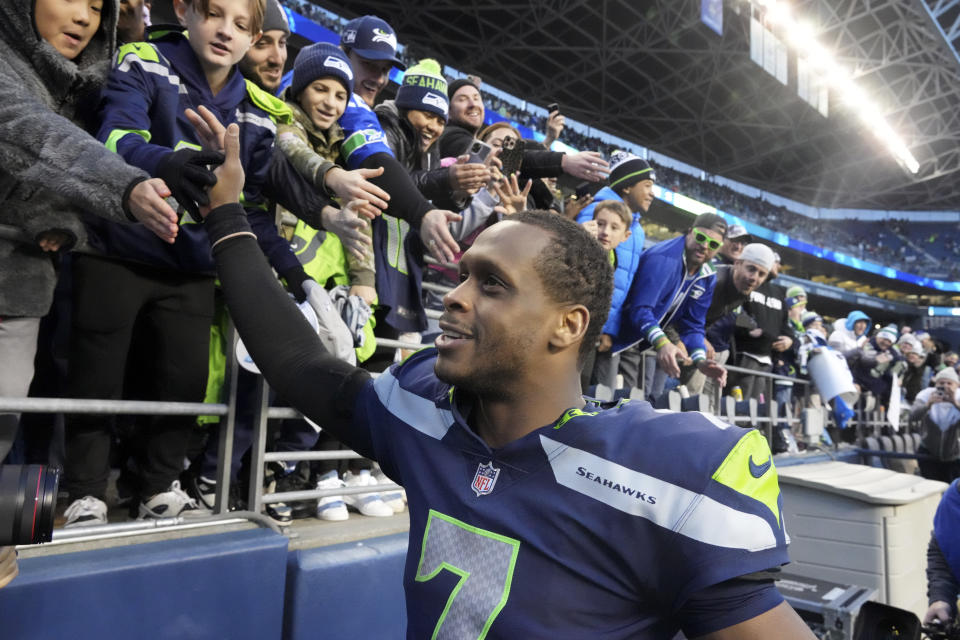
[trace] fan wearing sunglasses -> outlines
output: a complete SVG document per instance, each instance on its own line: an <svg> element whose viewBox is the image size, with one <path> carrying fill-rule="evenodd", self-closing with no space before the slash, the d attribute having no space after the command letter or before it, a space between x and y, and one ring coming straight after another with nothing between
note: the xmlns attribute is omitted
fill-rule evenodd
<svg viewBox="0 0 960 640"><path fill-rule="evenodd" d="M659 243L643 253L624 305L626 310L620 331L614 340L613 350L617 352L639 343L642 349L653 348L657 350L657 366L670 377L680 377L679 361L684 359L682 349L666 336L664 329L669 325L674 328L694 365L705 375L725 383L726 371L723 366L707 358L704 339L706 313L710 305L716 280L716 271L710 262L723 243L727 229L726 221L718 214L706 213L697 217L685 235Z"/></svg>

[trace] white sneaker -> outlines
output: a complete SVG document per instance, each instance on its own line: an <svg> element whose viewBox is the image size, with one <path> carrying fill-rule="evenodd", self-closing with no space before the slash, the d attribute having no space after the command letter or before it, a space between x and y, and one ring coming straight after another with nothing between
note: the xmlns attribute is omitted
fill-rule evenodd
<svg viewBox="0 0 960 640"><path fill-rule="evenodd" d="M380 496L384 503L395 513L402 513L406 508L406 495L404 490L398 489L399 490L382 492ZM372 484L393 484L393 481L388 478L378 467L371 475Z"/></svg>
<svg viewBox="0 0 960 640"><path fill-rule="evenodd" d="M93 526L103 524L107 524L107 505L101 500L89 495L82 498L72 501L65 512L66 520L64 528L69 528L87 526Z"/></svg>
<svg viewBox="0 0 960 640"><path fill-rule="evenodd" d="M172 483L166 492L159 493L141 502L139 509L140 519L159 518L167 518L179 516L190 517L206 516L211 514L210 510L199 506L198 502L181 489L178 479Z"/></svg>
<svg viewBox="0 0 960 640"><path fill-rule="evenodd" d="M358 511L364 516L385 517L393 515L393 509L386 505L378 493L364 493L362 494L350 494L344 495L344 501L347 506ZM365 469L356 474L348 471L344 476L344 486L349 487L367 486L376 484L369 471Z"/></svg>
<svg viewBox="0 0 960 640"><path fill-rule="evenodd" d="M329 496L327 497L318 498L316 513L318 518L322 520L333 521L340 521L347 520L349 516L344 500L343 496ZM344 483L339 477L336 470L332 470L320 476L317 485L317 489L334 489L343 487Z"/></svg>

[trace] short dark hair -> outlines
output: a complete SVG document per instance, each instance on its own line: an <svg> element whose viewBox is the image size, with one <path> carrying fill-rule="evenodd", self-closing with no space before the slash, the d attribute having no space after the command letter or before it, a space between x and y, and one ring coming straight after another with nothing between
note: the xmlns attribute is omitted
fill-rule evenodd
<svg viewBox="0 0 960 640"><path fill-rule="evenodd" d="M557 214L541 210L529 210L512 215L507 219L526 224L536 226L551 234L553 241L543 249L536 258L534 266L547 294L554 302L583 304L589 310L590 320L578 353L578 366L582 367L589 352L594 349L608 315L613 291L613 271L607 254L596 240L578 224Z"/></svg>

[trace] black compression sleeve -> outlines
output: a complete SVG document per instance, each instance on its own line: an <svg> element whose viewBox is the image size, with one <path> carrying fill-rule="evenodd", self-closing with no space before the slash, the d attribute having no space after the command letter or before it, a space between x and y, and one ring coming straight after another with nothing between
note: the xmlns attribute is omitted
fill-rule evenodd
<svg viewBox="0 0 960 640"><path fill-rule="evenodd" d="M362 388L370 379L369 374L327 354L317 336L275 278L254 238L242 232L250 229L243 210L238 204L229 204L211 211L206 221L219 276L230 313L249 352L271 386L294 407L328 430L347 445L356 448L358 438L352 436L351 425L355 402ZM373 452L356 449L370 457Z"/></svg>
<svg viewBox="0 0 960 640"><path fill-rule="evenodd" d="M434 207L419 191L406 170L393 156L382 152L371 155L361 163L361 168L373 168L384 167L384 174L370 181L390 194L389 206L385 212L390 215L407 221L411 226L418 229L424 215Z"/></svg>

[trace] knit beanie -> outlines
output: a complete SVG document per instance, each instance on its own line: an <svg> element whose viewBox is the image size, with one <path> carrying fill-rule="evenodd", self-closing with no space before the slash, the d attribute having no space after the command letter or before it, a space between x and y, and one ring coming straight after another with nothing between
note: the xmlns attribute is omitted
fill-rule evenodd
<svg viewBox="0 0 960 640"><path fill-rule="evenodd" d="M425 111L439 115L445 122L448 118L449 106L449 100L447 96L447 81L442 77L440 64L435 59L424 59L406 70L401 87L397 91L395 103L399 109Z"/></svg>
<svg viewBox="0 0 960 640"><path fill-rule="evenodd" d="M282 31L288 35L290 34L290 28L286 13L277 0L266 0L266 4L262 29L263 32L278 30Z"/></svg>
<svg viewBox="0 0 960 640"><path fill-rule="evenodd" d="M822 323L823 321L822 317L814 311L807 311L802 314L801 319L802 324L805 329L809 327L813 323L818 321Z"/></svg>
<svg viewBox="0 0 960 640"><path fill-rule="evenodd" d="M934 377L934 381L947 380L955 382L960 382L960 377L958 377L957 372L951 367L946 367L939 371Z"/></svg>
<svg viewBox="0 0 960 640"><path fill-rule="evenodd" d="M898 336L898 331L897 326L893 324L889 324L878 331L875 338L884 338L888 339L892 343L896 343Z"/></svg>
<svg viewBox="0 0 960 640"><path fill-rule="evenodd" d="M465 86L469 86L473 87L479 91L479 88L471 81L465 78L458 78L449 83L447 91L447 95L450 100L452 100L458 90Z"/></svg>
<svg viewBox="0 0 960 640"><path fill-rule="evenodd" d="M789 298L802 297L806 298L806 291L802 286L798 285L794 285L787 288L785 295Z"/></svg>
<svg viewBox="0 0 960 640"><path fill-rule="evenodd" d="M341 81L348 91L348 100L353 91L353 72L349 61L343 51L335 45L325 42L318 42L301 49L294 62L291 90L294 97L298 97L306 87L318 78L333 77Z"/></svg>
<svg viewBox="0 0 960 640"><path fill-rule="evenodd" d="M609 182L611 188L627 189L642 180L650 180L657 181L654 171L647 161L628 152L616 151L611 156Z"/></svg>

